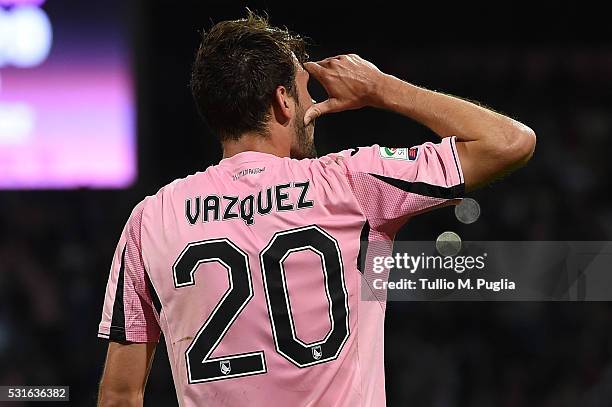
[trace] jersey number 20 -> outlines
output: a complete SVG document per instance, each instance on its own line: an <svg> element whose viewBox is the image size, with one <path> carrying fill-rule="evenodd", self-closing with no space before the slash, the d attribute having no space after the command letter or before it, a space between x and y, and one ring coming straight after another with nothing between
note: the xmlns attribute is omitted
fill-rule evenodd
<svg viewBox="0 0 612 407"><path fill-rule="evenodd" d="M316 225L276 233L259 255L265 294L276 348L277 352L300 368L327 362L336 359L349 335L348 298L344 277L342 258L338 242L331 236ZM210 357L231 325L253 296L253 287L248 255L226 237L195 242L187 245L173 266L174 283L177 288L195 285L195 271L201 263L218 262L228 271L229 288L197 333L185 354L190 384L266 373L264 351L257 351L214 358ZM331 328L325 337L313 343L305 343L296 336L285 275L284 261L292 253L306 250L314 252L321 258Z"/></svg>

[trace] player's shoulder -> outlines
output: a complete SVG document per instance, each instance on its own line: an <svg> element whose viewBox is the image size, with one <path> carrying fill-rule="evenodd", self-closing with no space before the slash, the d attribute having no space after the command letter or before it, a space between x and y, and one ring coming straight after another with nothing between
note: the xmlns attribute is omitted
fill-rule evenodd
<svg viewBox="0 0 612 407"><path fill-rule="evenodd" d="M142 216L142 213L155 207L160 207L167 203L176 192L194 181L205 173L205 171L199 171L181 178L178 178L160 187L155 193L147 195L138 202L134 207L132 211L132 216Z"/></svg>
<svg viewBox="0 0 612 407"><path fill-rule="evenodd" d="M199 183L201 184L201 179L204 178L207 172L212 166L205 170L196 172L174 180L164 185L158 189L156 193L147 196L143 199L144 205L164 204L169 199L184 189Z"/></svg>
<svg viewBox="0 0 612 407"><path fill-rule="evenodd" d="M346 170L347 166L352 161L366 161L376 152L381 148L376 144L368 146L355 147L331 153L315 158L308 158L298 159L286 157L278 157L278 162L284 164L289 167L299 167L313 171L326 171L332 169ZM162 206L175 196L180 195L179 192L195 188L205 189L207 184L214 181L216 176L220 176L221 166L218 164L208 166L205 170L196 172L174 180L159 188L156 193L144 197L136 206L134 210L144 211L147 207Z"/></svg>
<svg viewBox="0 0 612 407"><path fill-rule="evenodd" d="M344 169L349 169L357 163L363 163L371 160L376 153L380 149L379 145L375 144L370 146L366 146L354 147L325 155L318 159L318 164L319 164L327 168L331 168L338 167Z"/></svg>

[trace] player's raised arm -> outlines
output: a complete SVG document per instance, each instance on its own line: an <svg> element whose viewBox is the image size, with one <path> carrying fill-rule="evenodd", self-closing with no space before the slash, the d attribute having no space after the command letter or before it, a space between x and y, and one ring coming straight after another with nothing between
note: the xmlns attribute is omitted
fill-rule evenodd
<svg viewBox="0 0 612 407"><path fill-rule="evenodd" d="M143 398L145 386L155 351L156 343L122 343L111 341L108 347L106 362L100 385L98 400L98 407L123 406L143 406Z"/></svg>
<svg viewBox="0 0 612 407"><path fill-rule="evenodd" d="M319 115L370 106L387 109L407 116L427 126L443 138L454 135L458 138L457 147L467 191L486 184L496 178L525 164L533 154L536 138L533 130L521 123L510 118L462 99L415 86L378 70L374 65L356 55L352 54L329 58L316 62L305 63L305 69L321 83L329 95L328 99L309 108L304 118L306 124Z"/></svg>

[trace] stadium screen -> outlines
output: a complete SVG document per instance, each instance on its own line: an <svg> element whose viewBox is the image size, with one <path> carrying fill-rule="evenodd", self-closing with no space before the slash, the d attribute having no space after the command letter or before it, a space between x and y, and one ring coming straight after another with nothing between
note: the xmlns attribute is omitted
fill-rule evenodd
<svg viewBox="0 0 612 407"><path fill-rule="evenodd" d="M114 1L97 2L38 0L0 0L0 189L63 189L87 187L96 188L123 188L133 183L136 177L136 147L134 93L130 68L129 39L123 22L124 16L121 3Z"/></svg>

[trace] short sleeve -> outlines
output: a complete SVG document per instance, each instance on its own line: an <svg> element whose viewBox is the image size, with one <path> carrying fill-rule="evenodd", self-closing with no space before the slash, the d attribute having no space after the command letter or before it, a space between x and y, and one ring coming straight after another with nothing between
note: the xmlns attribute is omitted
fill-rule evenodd
<svg viewBox="0 0 612 407"><path fill-rule="evenodd" d="M350 186L372 228L393 234L411 217L436 208L459 203L465 191L463 176L456 148L455 136L445 138L439 143L428 142L408 148L393 148L377 146L356 148L339 153L346 168L346 172Z"/></svg>
<svg viewBox="0 0 612 407"><path fill-rule="evenodd" d="M114 254L107 284L101 320L98 331L98 337L117 341L140 342L158 342L160 337L159 315L153 303L149 279L145 269L142 254L141 229L144 201L135 207L123 230Z"/></svg>

